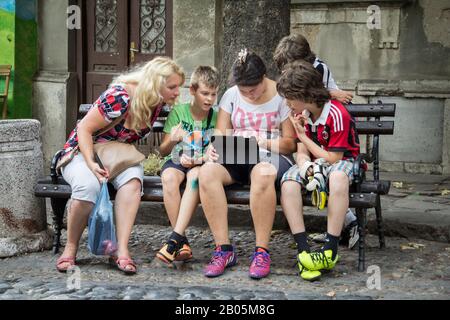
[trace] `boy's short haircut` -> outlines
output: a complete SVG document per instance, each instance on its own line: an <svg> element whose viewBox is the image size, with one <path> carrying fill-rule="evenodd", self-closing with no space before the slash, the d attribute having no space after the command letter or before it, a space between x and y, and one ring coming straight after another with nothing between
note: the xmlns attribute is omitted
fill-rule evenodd
<svg viewBox="0 0 450 320"><path fill-rule="evenodd" d="M194 71L191 77L191 80L190 85L192 86L194 90L198 89L200 82L209 88L214 88L214 89L218 87L220 83L219 73L217 69L215 67L211 66L198 66Z"/></svg>
<svg viewBox="0 0 450 320"><path fill-rule="evenodd" d="M275 50L273 59L279 70L281 72L286 64L299 60L304 60L310 63L314 63L316 57L315 53L311 51L310 46L306 38L300 34L292 34L282 38L277 46Z"/></svg>
<svg viewBox="0 0 450 320"><path fill-rule="evenodd" d="M296 61L286 65L277 83L277 92L283 97L290 100L298 100L307 103L316 103L319 108L322 108L331 98L331 97L328 91L324 86L321 75L311 64L304 61Z"/></svg>

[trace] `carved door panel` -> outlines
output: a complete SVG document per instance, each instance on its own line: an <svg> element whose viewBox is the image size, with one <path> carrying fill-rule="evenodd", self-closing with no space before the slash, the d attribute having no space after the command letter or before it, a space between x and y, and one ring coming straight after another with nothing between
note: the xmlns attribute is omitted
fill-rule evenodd
<svg viewBox="0 0 450 320"><path fill-rule="evenodd" d="M139 23L130 23L130 65L136 63L140 63L151 60L156 56L172 56L172 0L131 0L131 10L130 14L131 20Z"/></svg>
<svg viewBox="0 0 450 320"><path fill-rule="evenodd" d="M87 56L85 68L85 102L93 103L108 86L114 77L136 63L147 61L158 55L172 56L172 0L88 0L86 4L87 25L86 30L86 43Z"/></svg>
<svg viewBox="0 0 450 320"><path fill-rule="evenodd" d="M87 48L88 54L86 76L86 102L90 103L96 100L101 93L105 90L112 79L114 75L125 69L128 64L128 13L127 15L128 5L127 1L119 0L92 0L87 2Z"/></svg>

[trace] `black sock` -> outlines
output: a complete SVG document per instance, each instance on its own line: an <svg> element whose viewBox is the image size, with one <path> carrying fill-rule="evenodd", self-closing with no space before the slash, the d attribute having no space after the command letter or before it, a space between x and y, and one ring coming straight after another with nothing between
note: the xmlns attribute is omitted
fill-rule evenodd
<svg viewBox="0 0 450 320"><path fill-rule="evenodd" d="M297 245L298 253L305 251L309 253L310 252L310 248L307 242L307 237L306 232L300 232L302 233L297 233L293 235L295 241Z"/></svg>
<svg viewBox="0 0 450 320"><path fill-rule="evenodd" d="M338 249L339 236L334 236L330 234L327 231L327 235L325 241L326 241L324 246L322 248L323 252L324 251L331 249L332 251L332 260L334 260L336 256Z"/></svg>
<svg viewBox="0 0 450 320"><path fill-rule="evenodd" d="M186 236L183 236L182 240L181 240L180 244L181 248L184 244L189 245L190 245L188 240Z"/></svg>
<svg viewBox="0 0 450 320"><path fill-rule="evenodd" d="M269 250L263 247L257 246L255 248L255 252L259 251L258 250L258 249L262 249L263 250L267 253L269 254Z"/></svg>
<svg viewBox="0 0 450 320"><path fill-rule="evenodd" d="M169 244L167 250L169 253L173 253L174 251L179 249L182 245L185 238L185 237L181 235L174 231L173 231L169 237L168 244Z"/></svg>
<svg viewBox="0 0 450 320"><path fill-rule="evenodd" d="M219 246L221 251L227 251L225 252L233 251L233 246L230 244L224 244Z"/></svg>
<svg viewBox="0 0 450 320"><path fill-rule="evenodd" d="M183 242L185 238L186 237L177 233L178 232L173 231L169 237L169 239L173 240L177 242L179 244L183 243Z"/></svg>

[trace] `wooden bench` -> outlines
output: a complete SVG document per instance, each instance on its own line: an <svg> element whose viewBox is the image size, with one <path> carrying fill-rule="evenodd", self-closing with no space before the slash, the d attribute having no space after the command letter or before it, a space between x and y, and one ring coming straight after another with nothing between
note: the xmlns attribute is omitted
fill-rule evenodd
<svg viewBox="0 0 450 320"><path fill-rule="evenodd" d="M365 230L367 209L375 208L380 248L384 248L385 244L382 221L382 214L380 196L388 194L390 187L390 181L380 181L379 176L379 135L393 135L394 123L393 119L385 120L380 118L395 117L396 104L353 104L347 105L347 109L356 118L356 127L359 135L373 135L373 145L369 153L360 154L354 166L354 172L355 180L351 187L349 198L350 207L356 209L360 233L358 267L359 271L365 271ZM59 251L61 231L63 227L63 219L66 204L71 195L71 188L57 172L55 167L62 151L58 151L51 162L50 176L40 179L35 187L35 196L39 197L50 198L52 208L55 234L53 245L53 251L55 254ZM144 194L141 201L163 202L163 196L161 180L159 176L144 176ZM249 186L234 186L226 187L226 194L229 204L249 204L249 197L250 193ZM169 109L165 107L154 125L154 132L162 132ZM360 168L363 160L369 163L373 163L373 180L366 180L366 173ZM92 105L80 105L80 115L84 115ZM310 195L305 195L302 202L308 206L312 205ZM110 191L111 199L115 198L115 190L111 186ZM277 200L280 204L280 190L277 190Z"/></svg>

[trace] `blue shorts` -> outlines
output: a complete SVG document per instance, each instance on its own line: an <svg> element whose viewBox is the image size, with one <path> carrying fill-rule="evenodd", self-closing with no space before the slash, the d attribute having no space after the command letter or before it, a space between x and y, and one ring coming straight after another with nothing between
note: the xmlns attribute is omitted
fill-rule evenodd
<svg viewBox="0 0 450 320"><path fill-rule="evenodd" d="M173 168L178 170L182 172L186 175L187 173L191 168L187 168L182 166L182 165L178 163L174 163L171 158L164 163L164 164L161 169L161 174L162 176L163 171L169 168Z"/></svg>

